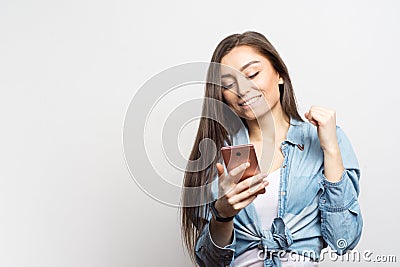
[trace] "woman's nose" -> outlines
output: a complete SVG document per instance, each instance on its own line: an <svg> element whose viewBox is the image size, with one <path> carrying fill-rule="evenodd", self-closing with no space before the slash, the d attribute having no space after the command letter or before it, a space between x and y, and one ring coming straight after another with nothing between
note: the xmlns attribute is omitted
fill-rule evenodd
<svg viewBox="0 0 400 267"><path fill-rule="evenodd" d="M251 81L246 78L247 77L242 76L242 77L237 78L237 93L239 96L243 96L247 94L248 92L252 90L253 85Z"/></svg>

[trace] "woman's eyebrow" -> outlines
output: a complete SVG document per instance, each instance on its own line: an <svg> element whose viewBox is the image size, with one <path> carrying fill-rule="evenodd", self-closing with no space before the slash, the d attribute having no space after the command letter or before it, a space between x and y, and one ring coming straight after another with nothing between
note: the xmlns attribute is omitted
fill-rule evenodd
<svg viewBox="0 0 400 267"><path fill-rule="evenodd" d="M251 65L256 63L260 63L260 61L256 60L255 61L251 61L241 67L240 71L242 71Z"/></svg>
<svg viewBox="0 0 400 267"><path fill-rule="evenodd" d="M260 61L256 60L252 61L251 61L242 66L240 69L241 72L247 68L251 65L256 63L260 63ZM233 75L229 74L224 74L220 76L222 77L220 78L233 77Z"/></svg>
<svg viewBox="0 0 400 267"><path fill-rule="evenodd" d="M222 77L220 78L234 77L232 74L224 74L220 76Z"/></svg>

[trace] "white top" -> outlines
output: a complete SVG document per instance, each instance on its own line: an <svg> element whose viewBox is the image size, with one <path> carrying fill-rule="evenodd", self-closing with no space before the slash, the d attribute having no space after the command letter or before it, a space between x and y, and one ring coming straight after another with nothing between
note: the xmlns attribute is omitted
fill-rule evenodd
<svg viewBox="0 0 400 267"><path fill-rule="evenodd" d="M280 168L269 174L267 178L269 182L266 188L266 193L258 195L256 199L253 201L256 211L261 222L261 226L262 230L269 230L271 226L273 219L277 217L278 207L278 198L280 178ZM233 263L233 267L264 267L263 254L259 254L260 250L256 247L243 253L236 258ZM318 266L317 262L310 261L310 259L301 255L286 253L280 257L282 263L282 267L311 267Z"/></svg>
<svg viewBox="0 0 400 267"><path fill-rule="evenodd" d="M269 230L271 226L273 219L277 217L278 211L278 198L280 178L280 168L268 174L267 179L269 183L266 187L266 192L263 194L259 194L253 202L257 213L261 221L261 230Z"/></svg>

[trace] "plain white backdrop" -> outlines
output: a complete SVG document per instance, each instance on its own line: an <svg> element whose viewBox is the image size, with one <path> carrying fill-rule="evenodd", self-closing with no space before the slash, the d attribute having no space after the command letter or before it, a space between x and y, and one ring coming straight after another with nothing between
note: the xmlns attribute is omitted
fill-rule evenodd
<svg viewBox="0 0 400 267"><path fill-rule="evenodd" d="M360 201L365 224L358 250L370 250L376 255L396 255L400 262L398 238L399 165L397 156L399 91L400 5L398 1L234 1L116 1L43 1L1 0L0 5L0 112L1 116L0 147L0 267L105 266L191 266L180 239L178 210L155 201L143 193L130 176L123 157L122 135L125 112L133 96L143 83L157 73L171 66L191 61L208 61L217 43L227 35L253 29L263 33L278 50L288 67L302 114L312 105L321 105L337 110L337 121L351 140L359 159L362 171ZM366 264L324 262L320 266L349 266ZM188 152L192 140L185 139L183 150Z"/></svg>

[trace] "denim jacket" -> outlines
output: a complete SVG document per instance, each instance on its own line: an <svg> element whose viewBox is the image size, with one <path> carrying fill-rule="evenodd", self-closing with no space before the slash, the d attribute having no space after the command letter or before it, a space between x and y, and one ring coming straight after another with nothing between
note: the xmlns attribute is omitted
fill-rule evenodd
<svg viewBox="0 0 400 267"><path fill-rule="evenodd" d="M329 245L337 254L341 255L354 248L360 239L363 223L358 201L360 172L356 156L348 139L340 127L336 126L338 142L343 163L345 169L340 180L334 183L327 180L324 174L324 156L319 141L316 127L309 123L291 119L286 139L280 144L284 157L280 175L278 210L278 215L272 223L271 229L267 231L261 229L260 222L253 203L241 210L234 218L233 242L225 247L220 247L213 242L209 229L211 214L208 214L207 223L196 243L195 249L196 261L201 266L213 267L224 266L232 266L235 257L250 249L258 248L265 253L264 266L282 266L277 253L266 253L272 251L290 251L307 256L316 261L319 260L321 249ZM242 127L231 139L234 145L250 143L247 128Z"/></svg>

